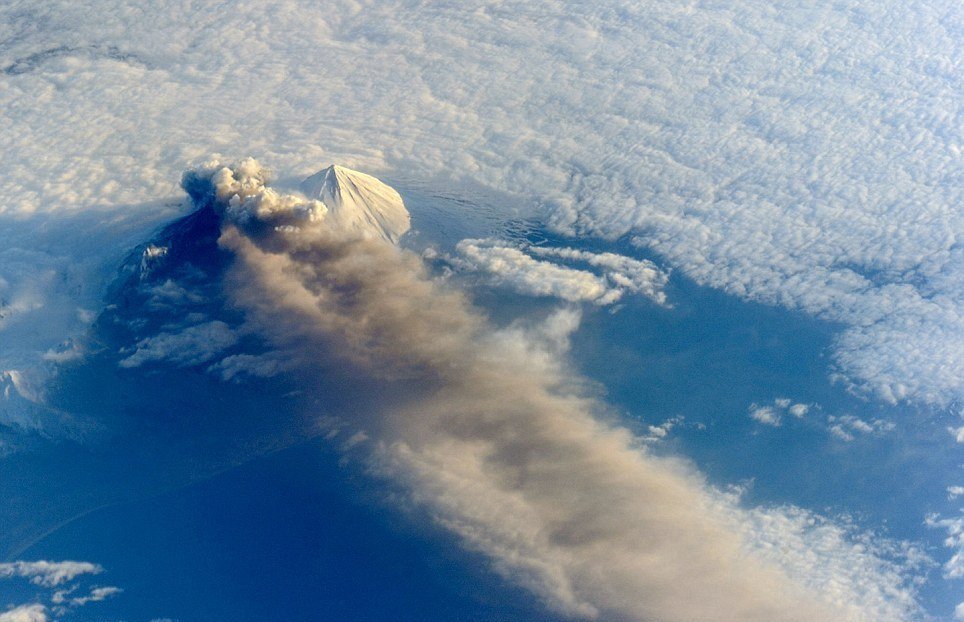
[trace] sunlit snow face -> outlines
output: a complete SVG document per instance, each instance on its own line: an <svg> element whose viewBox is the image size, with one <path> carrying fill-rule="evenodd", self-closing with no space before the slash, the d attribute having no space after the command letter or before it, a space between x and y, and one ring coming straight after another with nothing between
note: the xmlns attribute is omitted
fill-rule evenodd
<svg viewBox="0 0 964 622"><path fill-rule="evenodd" d="M589 413L628 426L650 453L692 457L715 493L737 484L745 507L723 494L737 521L789 546L837 553L855 539L868 556L822 558L823 576L793 556L763 560L804 585L845 585L829 598L853 603L872 619L914 619L917 602L948 620L960 598L960 407L964 374L964 261L960 174L960 9L954 2L846 2L824 7L594 3L451 5L248 3L129 9L106 0L95 7L9 3L0 9L0 106L13 131L0 133L0 395L0 456L16 475L0 509L12 527L1 534L7 556L32 541L31 524L51 526L100 504L183 483L316 433L353 408L386 415L385 402L438 398L392 383L451 358L460 338L414 338L396 343L353 314L328 314L325 346L368 370L354 375L328 357L322 365L298 349L315 342L297 330L279 338L294 310L274 316L253 296L285 277L316 295L337 284L317 283L316 261L369 256L313 247L330 222L395 241L410 227L386 185L364 199L382 205L362 218L338 206L337 170L300 181L333 159L393 180L412 211L412 230L401 242L422 256L387 260L433 292L436 277L470 293L485 312L465 312L493 332L488 346L564 377L581 399L608 393ZM650 615L663 605L593 588L593 555L504 541L441 484L424 492L432 476L461 473L440 448L423 449L450 466L423 473L424 454L397 454L402 432L365 429L331 444L353 446L355 465L395 456L383 476L428 510L438 524L546 610ZM210 197L240 236L224 235L222 219L197 215L156 236L153 231L194 209L175 183L187 163L216 151L263 156L281 175L273 188L255 161L198 172L217 189ZM79 584L38 610L28 594L14 616L70 615L122 596L87 591L111 586ZM289 260L278 273L242 271L238 261L258 254L267 263ZM454 314L435 319L436 332L475 335ZM897 541L926 542L939 571ZM887 525L894 540L857 536ZM797 506L848 519L821 521ZM454 447L467 469L475 450ZM134 457L162 468L125 468ZM51 471L66 473L57 488L47 482ZM505 483L478 467L496 491ZM546 525L534 509L524 525ZM914 562L887 565L898 551ZM380 273L379 295L395 281Z"/></svg>

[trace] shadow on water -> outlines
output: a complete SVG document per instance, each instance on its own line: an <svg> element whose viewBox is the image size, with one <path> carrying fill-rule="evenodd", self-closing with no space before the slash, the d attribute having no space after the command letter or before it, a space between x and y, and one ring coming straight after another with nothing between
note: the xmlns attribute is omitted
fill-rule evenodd
<svg viewBox="0 0 964 622"><path fill-rule="evenodd" d="M101 581L113 581L126 591L111 602L112 615L124 619L235 620L239 622L283 619L294 621L336 620L407 621L434 620L547 622L551 619L531 596L491 575L486 561L464 553L446 535L415 527L413 521L372 494L366 478L338 465L338 458L324 442L313 441L257 459L205 481L153 498L100 510L70 524L24 552L30 558L68 557L76 559L95 559L108 570Z"/></svg>

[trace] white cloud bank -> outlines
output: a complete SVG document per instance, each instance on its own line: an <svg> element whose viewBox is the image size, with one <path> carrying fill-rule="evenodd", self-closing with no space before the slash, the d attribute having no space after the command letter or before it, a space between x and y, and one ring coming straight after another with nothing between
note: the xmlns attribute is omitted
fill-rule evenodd
<svg viewBox="0 0 964 622"><path fill-rule="evenodd" d="M461 268L487 273L498 284L507 286L521 293L536 296L552 296L570 302L591 302L598 305L608 305L619 301L627 293L639 294L660 305L666 305L666 295L663 290L669 277L652 262L610 253L593 253L570 248L532 246L520 248L493 239L473 240L460 241L455 247L460 255L456 263ZM580 263L596 269L599 273L534 258L533 256Z"/></svg>
<svg viewBox="0 0 964 622"><path fill-rule="evenodd" d="M365 455L374 471L396 483L441 526L456 535L465 547L486 555L497 572L530 590L555 611L581 618L676 622L706 619L737 622L889 621L910 620L919 612L905 566L887 559L876 541L796 508L743 509L738 498L709 487L694 469L681 461L653 456L627 430L600 421L606 406L576 392L582 384L557 354L574 322L573 314L555 319L542 331L493 330L460 294L431 279L418 256L380 240L354 238L326 225L325 217L305 218L305 203L264 190L250 160L233 170L206 166L192 180L209 179L223 217L221 245L235 254L231 296L247 312L249 324L295 361L344 369L345 376L375 379L384 398L340 422L329 434L349 439L343 446L354 455ZM290 226L264 227L253 211L235 208L254 205Z"/></svg>
<svg viewBox="0 0 964 622"><path fill-rule="evenodd" d="M396 1L236 2L229 12L213 0L190 4L150 3L133 15L120 0L99 1L97 10L66 0L41 3L14 0L0 5L0 68L5 72L0 107L11 130L0 133L0 211L10 214L135 205L145 196L173 196L172 180L185 161L216 150L266 154L282 169L307 173L319 162L336 160L409 178L470 177L545 206L556 228L615 237L629 232L697 281L752 300L786 306L843 324L834 359L847 380L888 400L913 399L942 405L964 396L964 266L960 107L962 50L959 0L855 0L779 7L749 0L693 5L662 1L492 1L472 9L452 0L415 5ZM246 85L226 117L224 85L240 80ZM35 298L20 297L10 302L21 307Z"/></svg>
<svg viewBox="0 0 964 622"><path fill-rule="evenodd" d="M460 254L456 264L462 268L487 273L496 283L507 286L521 293L538 296L550 296L571 302L589 302L599 305L613 304L623 298L626 293L639 294L661 305L666 305L666 296L663 290L669 276L650 261L635 259L611 253L595 253L568 248L530 246L524 249L491 239L467 239L459 242L456 249ZM579 269L543 260L536 259L532 256L582 263L596 269L600 274L584 269Z"/></svg>

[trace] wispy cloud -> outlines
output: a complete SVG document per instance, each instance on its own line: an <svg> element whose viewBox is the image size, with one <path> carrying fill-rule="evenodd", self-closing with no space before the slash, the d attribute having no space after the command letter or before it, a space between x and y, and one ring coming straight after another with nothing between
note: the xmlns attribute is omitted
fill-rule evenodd
<svg viewBox="0 0 964 622"><path fill-rule="evenodd" d="M100 587L92 588L86 596L80 596L71 598L65 601L74 606L82 606L92 602L101 602L124 591L120 588L111 586Z"/></svg>
<svg viewBox="0 0 964 622"><path fill-rule="evenodd" d="M859 436L880 436L894 430L896 426L894 423L878 419L867 421L851 415L828 416L828 429L833 436L841 440L848 442L852 441Z"/></svg>
<svg viewBox="0 0 964 622"><path fill-rule="evenodd" d="M104 570L101 566L88 562L68 561L54 562L40 560L42 561L20 561L0 563L0 578L20 577L27 578L34 584L44 587L55 587L84 574L99 574Z"/></svg>
<svg viewBox="0 0 964 622"><path fill-rule="evenodd" d="M226 323L216 320L180 329L175 332L166 332L142 340L137 343L134 352L119 361L119 366L126 368L135 368L151 362L166 361L181 366L190 366L202 364L212 359L237 343L239 336Z"/></svg>
<svg viewBox="0 0 964 622"><path fill-rule="evenodd" d="M944 518L935 514L926 517L926 524L930 527L946 531L947 536L943 544L954 552L944 565L944 571L945 577L952 579L964 578L964 516L953 518Z"/></svg>
<svg viewBox="0 0 964 622"><path fill-rule="evenodd" d="M85 596L73 596L80 586L79 579L86 575L97 575L103 572L103 567L89 562L67 561L54 562L42 560L38 561L14 561L0 564L0 579L20 578L46 590L46 596L35 596L39 600L49 600L50 608L41 602L15 605L6 611L0 613L0 622L49 622L51 613L56 617L64 615L71 609L84 606L89 603L102 601L122 592L121 588L110 586L93 587Z"/></svg>

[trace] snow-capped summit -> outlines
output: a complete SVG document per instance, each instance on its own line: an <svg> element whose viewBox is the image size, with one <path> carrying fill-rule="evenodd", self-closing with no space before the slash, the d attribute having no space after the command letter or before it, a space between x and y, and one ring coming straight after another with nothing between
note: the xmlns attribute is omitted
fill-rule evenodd
<svg viewBox="0 0 964 622"><path fill-rule="evenodd" d="M399 194L392 188L372 176L339 166L333 165L305 179L300 188L308 198L322 201L329 209L326 219L347 232L353 232L366 236L380 237L394 243L410 228L410 217Z"/></svg>

